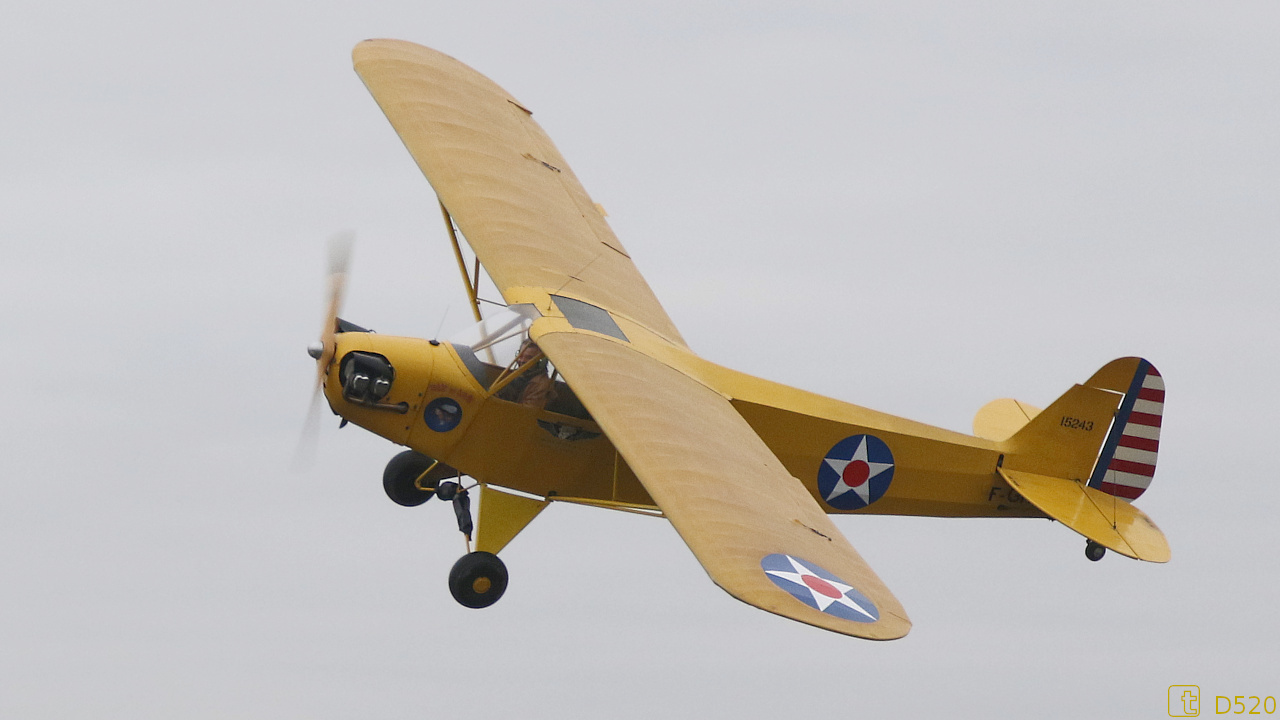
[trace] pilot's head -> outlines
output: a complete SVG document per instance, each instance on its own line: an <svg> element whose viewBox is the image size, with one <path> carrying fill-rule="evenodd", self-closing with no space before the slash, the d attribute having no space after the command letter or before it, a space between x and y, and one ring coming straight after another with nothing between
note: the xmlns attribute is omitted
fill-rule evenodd
<svg viewBox="0 0 1280 720"><path fill-rule="evenodd" d="M540 350L536 343L530 339L526 339L522 345L516 358L517 365L522 365L536 358L540 352Z"/></svg>

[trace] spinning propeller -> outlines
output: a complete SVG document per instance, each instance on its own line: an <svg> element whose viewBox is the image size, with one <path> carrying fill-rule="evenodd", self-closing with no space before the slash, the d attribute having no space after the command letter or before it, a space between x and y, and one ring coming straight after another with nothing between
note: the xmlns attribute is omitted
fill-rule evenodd
<svg viewBox="0 0 1280 720"><path fill-rule="evenodd" d="M316 379L312 398L294 460L295 469L314 458L318 431L318 415L325 376L336 351L336 336L339 313L343 303L354 240L354 233L347 231L334 236L329 240L328 305L319 341L310 344L307 349L309 355L317 360Z"/></svg>
<svg viewBox="0 0 1280 720"><path fill-rule="evenodd" d="M450 574L450 591L460 603L471 608L488 607L501 597L507 585L506 567L495 555L485 552L470 552L473 530L469 489L461 485L461 474L452 467L412 450L406 450L392 459L384 472L384 490L394 502L409 507L420 505L434 496L451 503L459 530L466 538L468 552L455 565ZM334 236L329 243L328 304L319 340L308 345L308 354L316 360L316 379L311 403L294 458L294 470L301 470L312 464L318 445L319 413L326 376L336 354L336 334L345 331L368 331L338 318L344 297L354 240L353 232L345 232ZM409 406L402 402L403 411L392 405L378 404L379 396L362 404L372 407L406 412ZM344 400L353 400L344 387Z"/></svg>
<svg viewBox="0 0 1280 720"><path fill-rule="evenodd" d="M308 347L308 353L317 360L317 374L315 392L317 396L321 390L324 378L336 348L336 334L338 317L344 296L354 237L353 233L345 232L334 236L329 242L329 297L328 310L321 331L321 337L318 343L314 343Z"/></svg>

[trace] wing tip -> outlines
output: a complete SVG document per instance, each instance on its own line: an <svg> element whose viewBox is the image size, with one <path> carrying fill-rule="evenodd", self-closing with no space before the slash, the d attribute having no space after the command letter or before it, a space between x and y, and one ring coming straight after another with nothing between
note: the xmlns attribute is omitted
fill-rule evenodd
<svg viewBox="0 0 1280 720"><path fill-rule="evenodd" d="M881 607L880 617L874 622L858 622L841 618L835 615L817 610L788 596L779 602L772 598L748 599L745 593L736 592L712 577L714 583L733 598L747 605L780 617L834 633L875 641L889 641L903 638L911 631L912 624L895 599L890 596L891 601L878 603Z"/></svg>
<svg viewBox="0 0 1280 720"><path fill-rule="evenodd" d="M358 42L353 48L352 53L353 61L358 65L365 61L378 59L392 53L403 55L410 55L427 56L436 55L448 57L438 51L410 41L388 38L370 38Z"/></svg>
<svg viewBox="0 0 1280 720"><path fill-rule="evenodd" d="M511 94L485 75L458 59L441 51L411 41L383 38L361 40L352 48L352 62L357 73L373 91L371 83L381 84L390 81L393 85L404 83L406 78L432 78L436 81L473 88L485 93L490 93L524 108Z"/></svg>

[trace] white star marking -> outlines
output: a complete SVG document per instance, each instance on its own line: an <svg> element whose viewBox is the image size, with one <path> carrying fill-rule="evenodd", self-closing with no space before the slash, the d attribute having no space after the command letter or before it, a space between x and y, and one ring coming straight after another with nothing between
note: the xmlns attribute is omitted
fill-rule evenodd
<svg viewBox="0 0 1280 720"><path fill-rule="evenodd" d="M825 458L825 462L837 473L840 478L825 499L829 502L852 490L866 505L870 503L870 488L871 480L894 466L893 463L885 463L869 462L867 458L867 437L864 436L853 457L848 460L833 458ZM867 464L869 468L869 474L866 481L856 487L849 486L844 480L844 471L848 465L856 461L861 461Z"/></svg>
<svg viewBox="0 0 1280 720"><path fill-rule="evenodd" d="M767 570L767 574L787 580L808 590L819 609L824 612L833 604L839 604L849 608L865 616L873 621L877 620L876 616L869 612L847 595L850 590L854 590L853 586L848 585L838 581L822 578L806 568L789 555L783 555L794 568L794 572ZM834 598L818 592L803 581L806 576L816 578L836 589L841 593L840 597Z"/></svg>

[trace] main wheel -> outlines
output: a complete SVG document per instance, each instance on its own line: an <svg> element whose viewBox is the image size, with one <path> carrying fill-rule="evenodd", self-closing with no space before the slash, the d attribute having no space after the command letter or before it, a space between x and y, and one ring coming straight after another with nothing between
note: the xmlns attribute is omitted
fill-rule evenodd
<svg viewBox="0 0 1280 720"><path fill-rule="evenodd" d="M449 589L456 601L467 607L476 609L488 607L497 602L504 593L508 583L508 574L504 563L494 554L481 551L476 551L463 556L454 565L449 576Z"/></svg>
<svg viewBox="0 0 1280 720"><path fill-rule="evenodd" d="M1100 560L1106 555L1106 547L1091 540L1086 543L1085 554L1088 559L1095 562Z"/></svg>
<svg viewBox="0 0 1280 720"><path fill-rule="evenodd" d="M436 486L440 480L456 475L456 470L429 457L412 450L408 450L398 454L390 460L384 471L383 483L386 494L394 502L405 507L413 507L423 504L434 495ZM420 489L417 479L430 468L430 471L422 480Z"/></svg>

